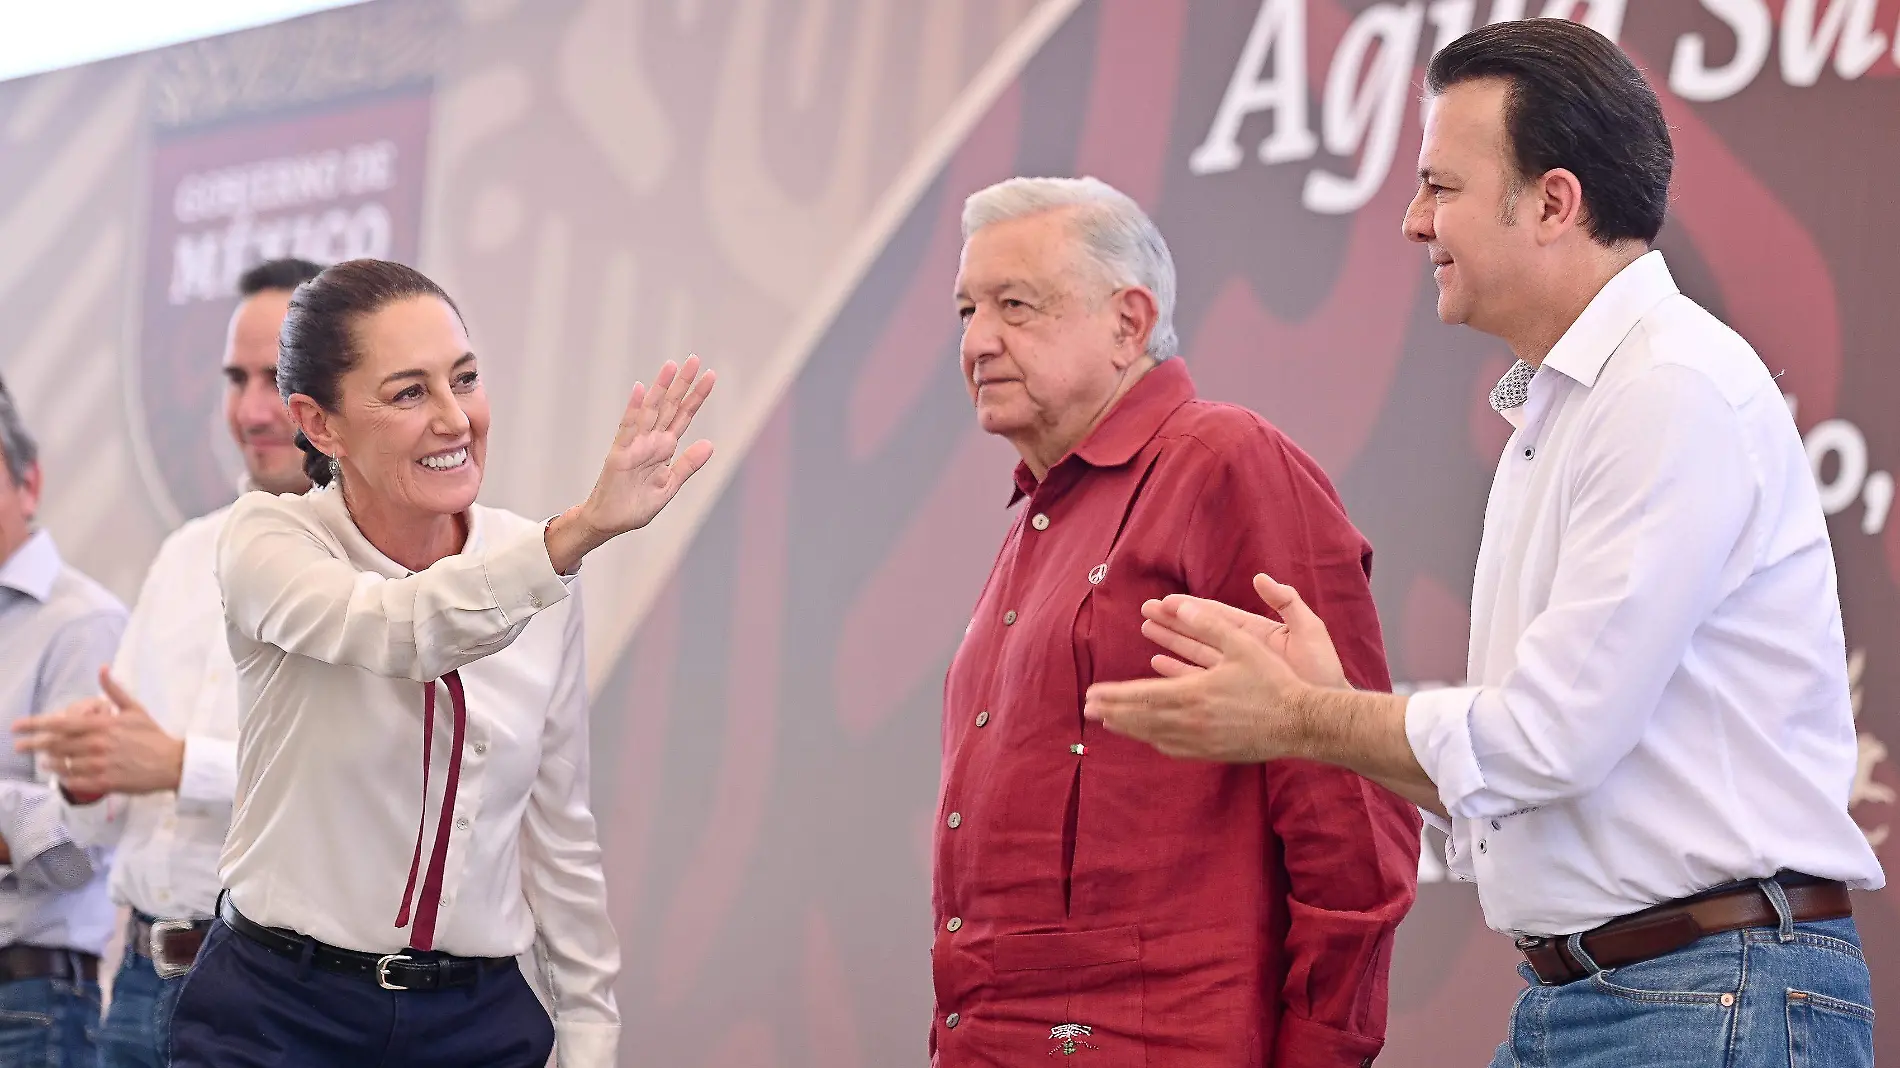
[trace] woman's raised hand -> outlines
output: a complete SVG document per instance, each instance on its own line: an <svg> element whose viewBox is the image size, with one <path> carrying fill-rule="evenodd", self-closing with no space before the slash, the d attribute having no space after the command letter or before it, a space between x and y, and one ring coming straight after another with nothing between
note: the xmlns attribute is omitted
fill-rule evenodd
<svg viewBox="0 0 1900 1068"><path fill-rule="evenodd" d="M547 539L552 563L563 573L571 572L585 553L617 535L645 526L671 501L685 482L711 459L713 444L703 438L679 452L679 442L715 385L715 372L701 371L698 356L690 356L682 367L668 361L660 370L651 388L636 384L595 483L586 500L550 523Z"/></svg>

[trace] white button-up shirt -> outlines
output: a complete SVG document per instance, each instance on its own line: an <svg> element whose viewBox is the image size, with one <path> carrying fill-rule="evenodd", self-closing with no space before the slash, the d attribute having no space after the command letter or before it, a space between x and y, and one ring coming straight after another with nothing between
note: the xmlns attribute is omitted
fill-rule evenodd
<svg viewBox="0 0 1900 1068"><path fill-rule="evenodd" d="M64 804L66 822L78 843L116 847L111 883L114 901L160 919L212 917L221 883L217 866L230 822L236 763L237 689L215 570L215 549L229 508L187 522L164 541L148 572L113 663L113 674L139 699L159 726L185 743L179 790L137 795L113 795L88 805Z"/></svg>
<svg viewBox="0 0 1900 1068"><path fill-rule="evenodd" d="M620 959L609 919L595 824L589 806L587 707L579 594L549 563L542 525L503 511L475 506L464 551L413 574L372 547L350 518L338 488L295 496L248 493L233 506L218 546L217 569L240 686L237 801L221 870L235 906L250 919L352 950L391 954L408 946L409 932L395 926L421 821L432 844L450 755L449 700L440 692L426 820L421 820L423 683L458 669L467 694L468 722L434 946L451 954L482 957L519 956L535 942L550 970L559 1062L565 1068L608 1068L614 1061L619 1019L612 990Z"/></svg>
<svg viewBox="0 0 1900 1068"><path fill-rule="evenodd" d="M1446 856L1454 877L1476 881L1489 926L1519 934L1567 934L1722 883L1792 869L1869 890L1884 883L1876 857L1847 810L1857 753L1834 563L1812 472L1790 412L1771 375L1745 341L1678 291L1659 252L1649 252L1618 274L1596 297L1542 363L1523 406L1506 413L1514 426L1490 491L1474 585L1467 687L1417 693L1409 699L1405 723L1411 746L1453 817Z"/></svg>

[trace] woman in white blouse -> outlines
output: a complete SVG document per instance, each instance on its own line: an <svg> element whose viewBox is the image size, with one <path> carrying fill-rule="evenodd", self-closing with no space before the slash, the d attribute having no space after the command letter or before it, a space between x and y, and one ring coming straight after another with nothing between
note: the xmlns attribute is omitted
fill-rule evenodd
<svg viewBox="0 0 1900 1068"><path fill-rule="evenodd" d="M296 290L281 334L278 385L298 425L315 489L304 496L249 494L235 504L220 541L217 568L240 686L239 789L220 871L228 892L177 1006L171 1063L177 1066L535 1066L558 1047L561 1068L607 1068L615 1062L617 943L609 923L594 820L589 808L587 711L577 570L587 552L650 521L712 453L704 440L678 453L678 441L712 388L713 373L666 364L650 390L637 386L588 499L543 524L477 504L489 427L488 403L459 312L443 290L412 268L360 259L335 265ZM548 972L551 1021L515 961L536 942Z"/></svg>

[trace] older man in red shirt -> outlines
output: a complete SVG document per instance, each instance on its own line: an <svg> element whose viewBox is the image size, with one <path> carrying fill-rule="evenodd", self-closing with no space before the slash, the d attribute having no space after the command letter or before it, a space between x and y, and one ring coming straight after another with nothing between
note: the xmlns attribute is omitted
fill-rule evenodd
<svg viewBox="0 0 1900 1068"><path fill-rule="evenodd" d="M1175 352L1173 264L1161 235L1135 202L1095 179L1012 179L968 199L956 298L963 325L961 365L982 427L1019 449L1013 501L1025 502L1001 549L945 685L941 803L935 836L932 1061L941 1068L1046 1063L1045 1056L1084 1057L1087 1065L1180 1068L1353 1068L1369 1064L1383 1044L1393 931L1414 900L1420 822L1412 806L1355 774L1304 761L1242 766L1172 760L1083 718L1083 696L1091 682L1150 676L1153 647L1140 633L1142 602L1179 591L1233 604L1253 604L1252 577L1262 570L1296 583L1329 626L1355 686L1390 688L1368 577L1371 554L1320 468L1269 423L1243 408L1201 401Z"/></svg>

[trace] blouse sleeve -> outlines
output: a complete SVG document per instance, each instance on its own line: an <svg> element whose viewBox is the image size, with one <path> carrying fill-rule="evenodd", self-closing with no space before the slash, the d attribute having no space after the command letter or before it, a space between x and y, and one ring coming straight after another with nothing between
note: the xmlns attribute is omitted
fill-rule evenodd
<svg viewBox="0 0 1900 1068"><path fill-rule="evenodd" d="M536 924L557 1036L557 1060L562 1068L612 1068L615 1062L620 1020L613 989L620 966L618 942L610 920L597 830L589 799L588 713L581 604L577 593L567 616L561 674L544 729L541 764L522 824L523 888Z"/></svg>
<svg viewBox="0 0 1900 1068"><path fill-rule="evenodd" d="M219 537L216 569L229 625L250 639L327 663L361 668L385 677L429 681L508 646L534 614L567 597L567 579L557 574L549 558L541 526L477 552L449 556L420 572L398 579L360 570L334 554L310 523L273 495L252 493L237 501Z"/></svg>

